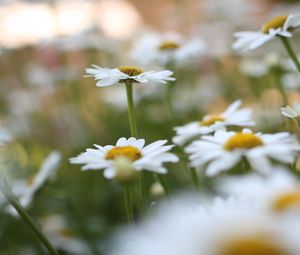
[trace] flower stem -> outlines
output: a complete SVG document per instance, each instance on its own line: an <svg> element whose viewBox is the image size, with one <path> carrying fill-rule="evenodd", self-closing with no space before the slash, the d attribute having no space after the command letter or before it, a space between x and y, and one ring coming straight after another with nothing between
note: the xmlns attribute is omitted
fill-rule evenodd
<svg viewBox="0 0 300 255"><path fill-rule="evenodd" d="M124 187L124 197L126 212L127 220L129 225L132 225L133 224L133 220L132 203L130 187Z"/></svg>
<svg viewBox="0 0 300 255"><path fill-rule="evenodd" d="M287 37L280 36L280 38L287 52L294 63L298 71L300 72L300 64L296 54L295 53Z"/></svg>
<svg viewBox="0 0 300 255"><path fill-rule="evenodd" d="M1 183L0 186L3 193L8 202L13 206L18 213L22 219L34 233L38 238L44 245L51 255L59 255L58 253L45 236L34 221L17 200L11 191L5 179L2 177Z"/></svg>
<svg viewBox="0 0 300 255"><path fill-rule="evenodd" d="M130 81L126 81L126 91L127 95L128 111L129 122L130 126L131 136L137 138L138 132L137 134L137 129L136 122L134 105L133 98L132 88L132 84Z"/></svg>
<svg viewBox="0 0 300 255"><path fill-rule="evenodd" d="M196 171L195 168L190 168L191 174L192 179L195 187L197 189L195 190L200 190L200 185L198 176Z"/></svg>
<svg viewBox="0 0 300 255"><path fill-rule="evenodd" d="M172 121L174 120L174 112L172 98L172 93L173 95L172 91L174 84L170 83L165 86L165 97L167 109L169 115Z"/></svg>

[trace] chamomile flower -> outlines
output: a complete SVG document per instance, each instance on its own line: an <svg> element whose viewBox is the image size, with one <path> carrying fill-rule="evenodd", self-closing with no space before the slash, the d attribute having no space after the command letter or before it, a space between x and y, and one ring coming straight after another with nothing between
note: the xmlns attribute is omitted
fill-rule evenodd
<svg viewBox="0 0 300 255"><path fill-rule="evenodd" d="M200 205L206 213L198 212L197 208L200 204L189 204L185 201L174 205L174 201L158 211L153 217L147 217L146 221L134 228L129 229L120 234L112 243L112 255L123 255L127 254L136 255L148 255L152 254L161 255L169 254L176 255L186 254L191 255L297 255L299 252L299 222L298 218L290 218L286 219L277 217L271 214L249 209L242 208L238 202L233 203L233 199L229 204L226 200L218 199L220 203L210 203L207 205Z"/></svg>
<svg viewBox="0 0 300 255"><path fill-rule="evenodd" d="M169 81L174 81L175 79L173 76L172 78L173 72L169 70L157 71L150 71L144 72L141 68L134 66L121 66L113 69L103 68L93 64L92 68L87 68L86 71L87 74L86 77L94 77L95 80L97 80L96 86L101 87L109 86L118 83L124 83L128 81L132 83L144 83L153 82L166 84Z"/></svg>
<svg viewBox="0 0 300 255"><path fill-rule="evenodd" d="M287 15L277 16L264 24L261 29L261 31L252 32L250 31L238 32L233 35L237 37L237 41L233 45L233 49L237 50L246 51L255 49L259 47L278 36L287 37L292 37L292 31L300 26L300 14L294 14L296 15L290 14L292 15Z"/></svg>
<svg viewBox="0 0 300 255"><path fill-rule="evenodd" d="M128 177L128 172L133 171L140 171L145 170L161 174L167 173L167 169L163 165L163 163L170 162L177 162L178 160L177 156L169 152L174 145L164 145L168 142L165 140L159 140L144 147L145 141L144 139L137 139L132 137L128 139L122 137L117 142L115 146L111 145L107 145L103 147L95 144L96 149L88 149L83 153L76 157L71 158L70 162L74 164L84 164L81 170L97 170L104 169L104 176L109 179L115 178L117 180L123 176Z"/></svg>
<svg viewBox="0 0 300 255"><path fill-rule="evenodd" d="M89 253L89 250L85 243L74 235L74 233L68 228L66 220L63 216L58 214L50 215L45 217L41 218L39 222L41 226L43 231L49 239L55 248L60 251L66 252L69 254L76 255L85 254Z"/></svg>
<svg viewBox="0 0 300 255"><path fill-rule="evenodd" d="M291 106L281 107L281 111L282 115L286 116L286 117L294 119L298 122L300 121L300 104L296 102L292 105L292 108Z"/></svg>
<svg viewBox="0 0 300 255"><path fill-rule="evenodd" d="M46 157L41 166L37 174L33 176L31 176L25 180L19 180L12 182L11 187L13 193L18 199L21 205L26 208L30 205L36 193L45 183L48 179L53 178L59 168L61 159L61 155L58 151L53 151ZM11 207L7 208L11 214L16 215L15 210Z"/></svg>
<svg viewBox="0 0 300 255"><path fill-rule="evenodd" d="M300 147L295 137L285 132L273 134L269 134L253 133L249 130L244 130L241 132L236 132L218 131L212 136L203 136L201 140L195 141L187 147L185 151L190 154L191 167L197 167L206 166L206 175L213 176L223 171L229 170L237 164L241 160L245 158L253 169L263 174L269 174L273 169L273 165L271 164L271 160L287 164L292 163L297 155Z"/></svg>
<svg viewBox="0 0 300 255"><path fill-rule="evenodd" d="M229 126L239 126L243 127L248 126L252 126L255 124L251 117L252 117L252 110L248 108L239 109L243 101L238 100L233 103L223 112L217 115L205 115L201 121L195 121L190 123L183 126L175 127L176 135L173 139L174 144L182 145L194 138L198 137L202 135L206 135L220 129L224 129Z"/></svg>
<svg viewBox="0 0 300 255"><path fill-rule="evenodd" d="M135 45L132 51L132 57L138 62L144 65L155 64L159 64L164 66L171 63L177 65L183 65L196 59L200 56L204 54L205 50L205 45L202 40L196 39L190 40L186 40L177 34L172 33L168 33L164 35L153 34L149 34L141 38Z"/></svg>
<svg viewBox="0 0 300 255"><path fill-rule="evenodd" d="M248 201L252 204L255 204L260 210L269 211L277 213L293 212L300 213L300 185L299 180L285 169L274 169L272 174L265 177L254 173L243 176L228 177L219 181L217 187L224 194L236 197Z"/></svg>

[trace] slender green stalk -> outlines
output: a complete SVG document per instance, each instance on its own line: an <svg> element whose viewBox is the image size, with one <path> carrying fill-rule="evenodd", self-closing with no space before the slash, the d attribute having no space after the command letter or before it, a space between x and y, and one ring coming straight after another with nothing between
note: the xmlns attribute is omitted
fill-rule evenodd
<svg viewBox="0 0 300 255"><path fill-rule="evenodd" d="M172 92L174 84L170 82L169 84L165 85L165 97L167 109L169 115L172 121L174 120L174 112L172 98L172 94L173 94Z"/></svg>
<svg viewBox="0 0 300 255"><path fill-rule="evenodd" d="M2 192L7 200L15 209L18 213L22 219L34 233L38 238L44 245L51 255L59 255L58 253L48 240L30 216L21 205L17 200L11 191L5 179L2 176L2 180L0 180L1 184L0 185Z"/></svg>
<svg viewBox="0 0 300 255"><path fill-rule="evenodd" d="M146 195L145 192L144 175L144 172L142 171L138 173L139 183L139 189L141 194L142 204L145 200Z"/></svg>
<svg viewBox="0 0 300 255"><path fill-rule="evenodd" d="M198 176L196 171L195 168L190 168L191 175L194 185L196 189L196 190L200 190L200 185Z"/></svg>
<svg viewBox="0 0 300 255"><path fill-rule="evenodd" d="M280 36L282 42L287 52L294 63L298 71L300 72L300 64L296 54L295 53L290 43L288 38L286 37Z"/></svg>
<svg viewBox="0 0 300 255"><path fill-rule="evenodd" d="M128 114L130 126L131 136L137 138L138 134L137 132L137 128L135 114L134 104L133 100L132 85L131 81L126 81L126 85L125 83L127 96L128 110Z"/></svg>
<svg viewBox="0 0 300 255"><path fill-rule="evenodd" d="M124 187L124 197L126 212L127 220L129 225L132 225L133 223L133 218L132 205L132 201L130 187L126 186L128 187Z"/></svg>

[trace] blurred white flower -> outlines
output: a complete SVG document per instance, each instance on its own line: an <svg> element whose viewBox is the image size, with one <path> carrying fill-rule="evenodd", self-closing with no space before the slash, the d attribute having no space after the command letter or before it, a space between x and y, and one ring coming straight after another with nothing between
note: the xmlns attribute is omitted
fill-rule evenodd
<svg viewBox="0 0 300 255"><path fill-rule="evenodd" d="M245 58L247 59L242 59L242 61L239 68L242 73L247 75L251 77L255 77L256 78L261 77L267 74L269 70L269 68L265 61L257 60L252 59L252 60Z"/></svg>
<svg viewBox="0 0 300 255"><path fill-rule="evenodd" d="M300 103L295 102L295 104L294 102L291 108L291 106L281 107L281 113L285 116L290 118L295 119L298 121L300 116Z"/></svg>
<svg viewBox="0 0 300 255"><path fill-rule="evenodd" d="M260 210L263 210L277 213L288 212L295 212L299 215L300 203L300 184L299 180L285 169L274 169L272 174L265 177L254 173L243 176L228 177L221 179L217 186L220 191L224 194L237 197L250 202L251 204L255 204Z"/></svg>
<svg viewBox="0 0 300 255"><path fill-rule="evenodd" d="M298 90L300 87L300 80L299 73L290 72L285 74L281 77L281 81L283 85L286 89L293 90Z"/></svg>
<svg viewBox="0 0 300 255"><path fill-rule="evenodd" d="M248 126L252 126L256 123L251 119L252 115L252 110L248 108L239 109L242 103L242 100L237 100L228 107L224 112L217 115L205 115L201 121L192 122L183 126L175 127L176 135L173 139L174 144L182 145L194 138L211 133L221 129L225 129L229 126L239 126L243 127Z"/></svg>
<svg viewBox="0 0 300 255"><path fill-rule="evenodd" d="M37 174L28 178L27 180L16 180L11 183L11 188L13 193L18 199L21 205L26 208L30 205L33 199L36 192L51 178L53 178L59 168L61 159L61 155L58 151L53 151L46 157L41 166ZM7 208L11 214L16 215L16 211L11 207Z"/></svg>
<svg viewBox="0 0 300 255"><path fill-rule="evenodd" d="M112 252L107 253L111 255L123 255L127 254L136 255L180 255L184 254L189 255L268 255L297 255L299 252L299 221L295 218L280 218L273 215L241 206L238 200L230 199L230 201L219 198L205 205L205 204L194 201L190 202L190 198L184 198L183 201L168 203L153 216L149 218L140 225L133 229L124 230L117 238L112 241Z"/></svg>
<svg viewBox="0 0 300 255"><path fill-rule="evenodd" d="M272 19L266 23L262 26L261 31L254 32L248 31L238 32L233 35L237 37L237 41L233 45L233 49L243 51L247 51L255 49L259 47L278 36L287 37L292 37L292 30L300 26L300 14L294 14L296 15L290 14L292 15L286 15L278 16Z"/></svg>
<svg viewBox="0 0 300 255"><path fill-rule="evenodd" d="M205 45L202 40L197 39L187 40L183 39L180 35L172 33L168 33L163 35L153 33L146 35L136 42L132 51L132 58L143 65L158 64L165 66L166 64L184 65L194 60L196 60L205 53Z"/></svg>
<svg viewBox="0 0 300 255"><path fill-rule="evenodd" d="M173 75L173 72L169 70L165 70L156 72L157 71L151 71L145 72L141 69L137 67L133 66L123 66L116 68L112 69L102 68L95 65L91 68L87 68L86 71L87 74L86 77L94 77L97 82L96 86L100 87L109 86L121 82L126 82L126 80L135 83L143 83L154 82L166 84L169 81L173 81L176 79L170 76Z"/></svg>
<svg viewBox="0 0 300 255"><path fill-rule="evenodd" d="M66 220L63 215L56 214L54 215L50 215L43 218L39 221L43 231L48 238L56 249L62 251L69 253L67 254L77 255L88 254L89 250L83 241L75 237L71 230L67 227Z"/></svg>
<svg viewBox="0 0 300 255"><path fill-rule="evenodd" d="M165 140L159 140L144 147L145 141L144 139L137 139L132 137L128 139L123 137L117 141L116 146L109 145L103 146L95 145L96 149L88 149L83 153L76 157L71 158L70 162L74 164L84 164L81 170L95 170L104 169L104 176L109 179L116 178L118 177L118 168L116 163L121 163L117 160L120 158L125 158L132 167L133 170L138 171L146 170L161 174L167 173L167 169L163 165L163 163L170 162L177 162L178 160L177 156L169 152L174 145L165 145L167 141ZM126 165L126 169L128 169L128 165Z"/></svg>
<svg viewBox="0 0 300 255"><path fill-rule="evenodd" d="M295 137L285 132L270 134L253 133L249 130L243 130L243 132L236 132L218 131L212 136L203 136L201 140L195 141L193 143L186 147L185 151L190 154L191 167L207 166L205 171L208 176L213 176L225 170L229 170L244 158L248 161L251 167L255 170L263 174L270 174L274 168L271 163L271 159L281 163L289 164L294 161L300 148L300 147Z"/></svg>

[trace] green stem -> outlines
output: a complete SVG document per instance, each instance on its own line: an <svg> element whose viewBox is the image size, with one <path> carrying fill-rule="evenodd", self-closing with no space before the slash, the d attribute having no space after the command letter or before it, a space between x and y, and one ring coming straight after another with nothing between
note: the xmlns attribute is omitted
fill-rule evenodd
<svg viewBox="0 0 300 255"><path fill-rule="evenodd" d="M139 190L141 194L142 204L144 203L145 199L145 191L144 176L144 172L142 171L137 174L139 174L138 179L139 177ZM143 205L142 206L143 208Z"/></svg>
<svg viewBox="0 0 300 255"><path fill-rule="evenodd" d="M300 72L300 64L296 54L295 53L290 43L288 38L286 37L280 36L280 38L287 52L294 63L298 71Z"/></svg>
<svg viewBox="0 0 300 255"><path fill-rule="evenodd" d="M131 196L130 187L124 187L124 197L126 212L127 220L129 225L132 225L133 223L133 218L132 205L132 201Z"/></svg>
<svg viewBox="0 0 300 255"><path fill-rule="evenodd" d="M195 190L200 190L200 185L198 176L196 171L195 168L190 168L191 174L192 179L195 187L197 189Z"/></svg>
<svg viewBox="0 0 300 255"><path fill-rule="evenodd" d="M174 120L174 112L172 98L172 93L173 95L172 91L174 84L172 83L170 83L165 85L165 97L167 109L169 115L172 121Z"/></svg>
<svg viewBox="0 0 300 255"><path fill-rule="evenodd" d="M11 191L5 179L3 178L4 179L0 180L2 183L0 184L2 192L7 200L15 209L18 213L22 219L34 233L38 238L44 245L51 255L59 255L58 253L48 240L30 216L21 205L17 200Z"/></svg>
<svg viewBox="0 0 300 255"><path fill-rule="evenodd" d="M134 105L133 98L132 89L132 85L131 81L126 81L126 90L127 96L128 110L128 114L130 126L131 136L137 138L138 135L137 130L136 122Z"/></svg>

